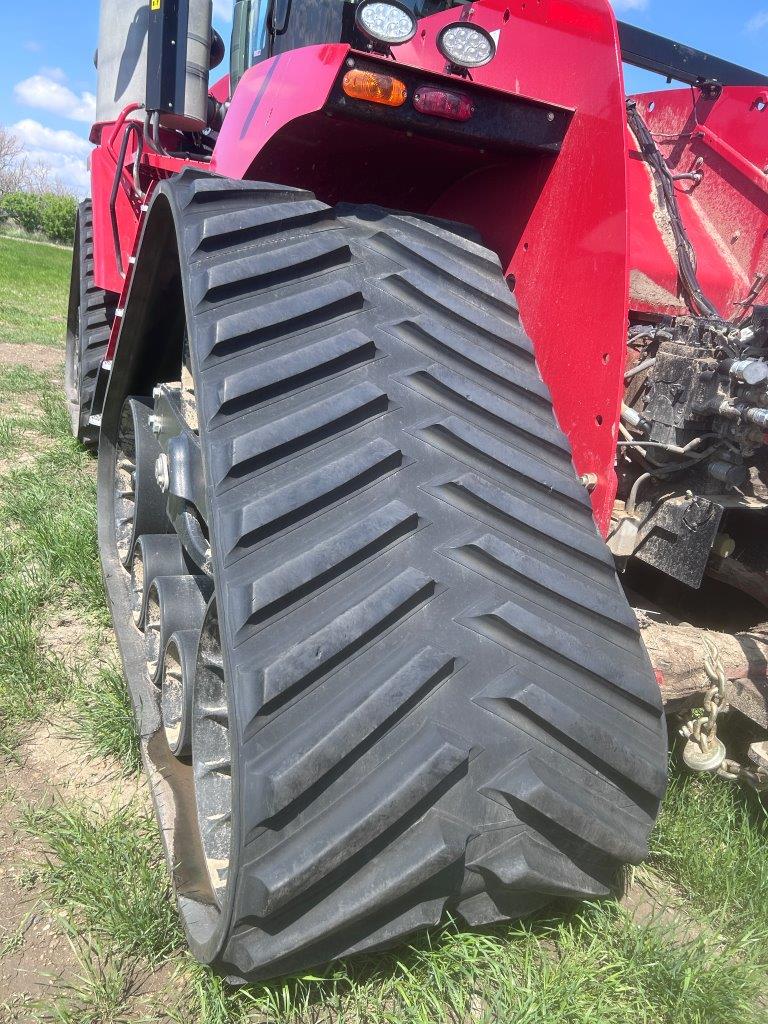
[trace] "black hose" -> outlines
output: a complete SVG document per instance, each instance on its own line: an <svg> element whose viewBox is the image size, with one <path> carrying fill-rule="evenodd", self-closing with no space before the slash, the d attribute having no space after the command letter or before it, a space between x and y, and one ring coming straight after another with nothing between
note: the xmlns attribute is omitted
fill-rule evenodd
<svg viewBox="0 0 768 1024"><path fill-rule="evenodd" d="M664 158L638 110L636 101L631 99L627 101L628 119L644 157L651 166L661 186L676 245L680 275L689 308L692 314L720 319L717 309L704 293L697 276L692 256L693 249L684 227L675 191L674 178L668 167Z"/></svg>

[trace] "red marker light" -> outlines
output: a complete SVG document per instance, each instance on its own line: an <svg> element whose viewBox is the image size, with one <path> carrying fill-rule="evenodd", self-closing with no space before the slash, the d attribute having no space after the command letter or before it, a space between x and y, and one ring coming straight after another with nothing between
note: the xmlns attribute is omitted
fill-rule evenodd
<svg viewBox="0 0 768 1024"><path fill-rule="evenodd" d="M473 101L467 96L462 94L437 88L422 86L417 89L414 95L413 102L415 109L421 113L451 120L463 122L469 120L475 112Z"/></svg>

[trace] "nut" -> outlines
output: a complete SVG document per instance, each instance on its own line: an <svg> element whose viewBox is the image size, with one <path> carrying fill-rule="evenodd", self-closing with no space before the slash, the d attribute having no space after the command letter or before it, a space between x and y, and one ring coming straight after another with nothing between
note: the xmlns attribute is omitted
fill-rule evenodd
<svg viewBox="0 0 768 1024"><path fill-rule="evenodd" d="M159 488L164 493L168 490L170 481L168 456L163 452L156 458L155 469L155 478Z"/></svg>

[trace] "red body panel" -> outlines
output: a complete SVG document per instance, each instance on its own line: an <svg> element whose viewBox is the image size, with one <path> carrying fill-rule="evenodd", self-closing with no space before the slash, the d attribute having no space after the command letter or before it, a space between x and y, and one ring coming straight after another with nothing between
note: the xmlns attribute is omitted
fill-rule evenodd
<svg viewBox="0 0 768 1024"><path fill-rule="evenodd" d="M677 90L638 97L638 107L674 173L687 173L695 168L703 175L700 184L683 180L676 185L681 213L697 257L698 275L704 290L725 318L734 317L738 303L750 290L757 274L768 271L768 146L768 94L752 87L727 87L719 98L711 99L691 89ZM631 242L630 307L635 310L685 315L685 305L679 293L677 266L667 220L654 198L656 190L647 164L643 161L628 130Z"/></svg>
<svg viewBox="0 0 768 1024"><path fill-rule="evenodd" d="M220 133L211 163L211 170L234 179L247 177L252 164L268 142L283 129L297 119L322 108L326 102L332 85L349 51L349 47L341 44L306 47L271 59L248 70L239 83Z"/></svg>
<svg viewBox="0 0 768 1024"><path fill-rule="evenodd" d="M606 529L616 489L613 463L622 390L627 316L628 235L624 128L624 98L615 21L606 0L543 3L514 13L493 0L475 6L473 21L498 34L498 57L472 74L476 84L575 110L564 148L558 157L533 153L464 162L430 141L422 152L419 140L351 136L349 126L332 125L321 115L307 122L307 116L323 107L349 49L340 45L311 47L270 60L248 71L240 82L216 147L211 168L227 176L259 178L310 187L325 201L374 202L472 224L499 254L506 273L515 277L524 325L533 338L542 371L551 389L559 421L571 439L578 472L599 478L592 498L600 525ZM438 31L457 17L455 9L423 20L414 41L396 49L396 62L442 74L445 63L434 44ZM311 171L301 163L308 144L314 142ZM296 119L303 118L299 140Z"/></svg>
<svg viewBox="0 0 768 1024"><path fill-rule="evenodd" d="M142 153L138 175L141 192L136 191L132 164L136 154L136 134L128 140L114 206L114 215L117 227L117 239L113 228L112 193L118 173L118 164L124 132L132 130L119 121L113 125L93 126L92 139L98 143L91 155L90 161L94 227L94 276L99 287L121 294L125 289L130 258L133 254L139 234L140 218L156 183L190 166L196 166L207 169L207 164L165 156L146 150ZM113 354L116 336L114 331L108 356Z"/></svg>
<svg viewBox="0 0 768 1024"><path fill-rule="evenodd" d="M496 252L515 287L524 323L553 396L556 415L571 440L577 471L597 477L592 501L599 526L606 532L616 491L614 463L623 386L629 311L680 312L676 265L652 198L651 177L627 132L618 29L608 0L542 0L513 7L500 0L479 0L468 16L498 37L497 57L472 73L474 87L496 90L574 111L560 154L538 151L488 152L405 134L382 125L329 117L323 107L350 51L341 43L309 47L267 60L244 74L231 103L208 168L229 177L261 179L311 189L325 202L368 202L472 224ZM699 272L705 288L725 314L748 292L758 268L767 269L766 190L761 168L767 165L768 112L753 110L755 90L727 89L718 101L698 99L692 120L692 92L680 91L640 99L652 131L685 136L665 147L673 167L686 169L703 154L707 173L691 196L682 195L683 216L699 255ZM97 281L116 291L123 283L116 264L108 205L116 168L114 152L97 149L93 161ZM394 50L393 73L399 64L445 76L445 62L434 45L437 32L461 13L457 8L422 20L413 41ZM141 208L127 186L115 207L125 268L137 236ZM143 189L185 165L144 152L141 172ZM227 77L211 89L219 102L226 97ZM687 137L693 126L704 125L705 134ZM112 353L120 326L113 331Z"/></svg>

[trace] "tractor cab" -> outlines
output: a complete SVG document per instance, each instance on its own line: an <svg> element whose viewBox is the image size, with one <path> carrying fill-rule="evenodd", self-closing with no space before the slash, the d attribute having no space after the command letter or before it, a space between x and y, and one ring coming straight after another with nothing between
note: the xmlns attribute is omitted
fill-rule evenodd
<svg viewBox="0 0 768 1024"><path fill-rule="evenodd" d="M359 5L347 0L315 0L295 5L289 0L235 0L230 55L230 82L233 90L245 71L250 67L279 54L310 45L325 43L346 42L355 49L388 49L388 42L375 39L361 27ZM413 34L417 20L462 4L456 0L395 0L395 2L369 2L369 16L396 33L396 41L402 41L405 33Z"/></svg>

